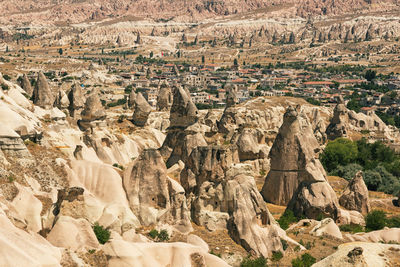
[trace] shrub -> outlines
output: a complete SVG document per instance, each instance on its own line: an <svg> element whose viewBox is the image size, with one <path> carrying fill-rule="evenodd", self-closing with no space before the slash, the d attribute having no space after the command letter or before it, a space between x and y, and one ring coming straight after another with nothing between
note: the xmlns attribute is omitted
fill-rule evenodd
<svg viewBox="0 0 400 267"><path fill-rule="evenodd" d="M159 241L164 242L169 240L169 235L167 231L167 230L164 229L160 231L158 237Z"/></svg>
<svg viewBox="0 0 400 267"><path fill-rule="evenodd" d="M376 191L381 183L382 182L382 178L380 174L377 172L372 170L368 170L364 172L364 176L363 177L366 185L369 190L371 190Z"/></svg>
<svg viewBox="0 0 400 267"><path fill-rule="evenodd" d="M152 239L156 239L154 238L158 237L159 233L156 229L152 229L149 233L149 235Z"/></svg>
<svg viewBox="0 0 400 267"><path fill-rule="evenodd" d="M93 227L93 230L100 244L104 244L109 240L110 236L110 231L97 223L95 223Z"/></svg>
<svg viewBox="0 0 400 267"><path fill-rule="evenodd" d="M341 231L354 233L363 232L364 230L363 226L356 224L346 224L344 225L340 225L339 227Z"/></svg>
<svg viewBox="0 0 400 267"><path fill-rule="evenodd" d="M363 169L359 164L354 163L343 166L339 166L332 172L329 174L341 177L347 180L351 180L355 175L357 172Z"/></svg>
<svg viewBox="0 0 400 267"><path fill-rule="evenodd" d="M380 210L374 210L367 214L366 219L366 228L369 230L379 230L384 228L386 224L386 214L384 211Z"/></svg>
<svg viewBox="0 0 400 267"><path fill-rule="evenodd" d="M289 246L287 241L283 239L281 239L281 242L283 250L285 251L288 247Z"/></svg>
<svg viewBox="0 0 400 267"><path fill-rule="evenodd" d="M357 146L355 143L348 139L344 138L337 138L337 139L328 143L320 158L323 165L328 172L333 171L336 167L340 165L344 166L355 161L357 157L358 153Z"/></svg>
<svg viewBox="0 0 400 267"><path fill-rule="evenodd" d="M169 235L167 230L163 229L159 232L156 229L152 229L149 233L149 235L151 238L156 240L160 242L164 242L169 240Z"/></svg>
<svg viewBox="0 0 400 267"><path fill-rule="evenodd" d="M393 228L400 228L400 216L394 216L396 217L392 217L387 219L387 223L386 223L388 227Z"/></svg>
<svg viewBox="0 0 400 267"><path fill-rule="evenodd" d="M307 253L304 254L300 256L302 257L297 257L297 258L292 260L292 267L309 267L316 263L316 259L314 257Z"/></svg>
<svg viewBox="0 0 400 267"><path fill-rule="evenodd" d="M282 216L278 219L278 223L279 223L281 228L285 230L289 228L290 224L298 221L298 218L294 216L294 215L293 211L289 210L285 210L285 211Z"/></svg>
<svg viewBox="0 0 400 267"><path fill-rule="evenodd" d="M272 257L271 260L274 261L278 261L282 259L283 257L283 255L281 251L275 251L272 253Z"/></svg>
<svg viewBox="0 0 400 267"><path fill-rule="evenodd" d="M9 86L5 84L1 84L1 86L2 90L6 91L9 90Z"/></svg>
<svg viewBox="0 0 400 267"><path fill-rule="evenodd" d="M267 261L264 257L260 257L255 259L251 259L250 257L245 257L247 258L244 258L240 265L240 267L267 267Z"/></svg>

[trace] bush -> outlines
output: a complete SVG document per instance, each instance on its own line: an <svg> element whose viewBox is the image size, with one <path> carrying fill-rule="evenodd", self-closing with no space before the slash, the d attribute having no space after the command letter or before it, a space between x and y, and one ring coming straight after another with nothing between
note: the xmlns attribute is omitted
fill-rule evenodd
<svg viewBox="0 0 400 267"><path fill-rule="evenodd" d="M309 267L316 263L316 259L309 254L307 252L300 257L296 257L298 258L292 260L292 267Z"/></svg>
<svg viewBox="0 0 400 267"><path fill-rule="evenodd" d="M339 227L341 231L345 232L349 232L354 233L363 232L364 230L363 226L356 224L346 224L344 225L340 225Z"/></svg>
<svg viewBox="0 0 400 267"><path fill-rule="evenodd" d="M156 229L152 229L149 233L149 236L153 239L155 239L159 234L159 233Z"/></svg>
<svg viewBox="0 0 400 267"><path fill-rule="evenodd" d="M386 224L386 214L384 211L380 210L374 210L367 214L365 221L366 221L366 227L369 231L374 230L379 230L384 228Z"/></svg>
<svg viewBox="0 0 400 267"><path fill-rule="evenodd" d="M323 165L328 172L335 170L339 165L345 166L355 161L357 157L358 153L357 147L355 143L348 139L344 138L339 138L335 140L328 143L320 158Z"/></svg>
<svg viewBox="0 0 400 267"><path fill-rule="evenodd" d="M164 242L169 240L169 235L167 231L167 230L164 229L159 232L158 237L159 241Z"/></svg>
<svg viewBox="0 0 400 267"><path fill-rule="evenodd" d="M288 247L289 246L287 241L283 239L281 239L281 242L283 250L285 251Z"/></svg>
<svg viewBox="0 0 400 267"><path fill-rule="evenodd" d="M271 260L274 261L278 261L282 259L283 257L283 255L281 251L275 251L272 253L272 257Z"/></svg>
<svg viewBox="0 0 400 267"><path fill-rule="evenodd" d="M381 183L382 182L382 178L380 174L377 172L372 170L369 170L365 171L363 176L365 184L369 190L376 191Z"/></svg>
<svg viewBox="0 0 400 267"><path fill-rule="evenodd" d="M290 224L298 221L298 218L294 216L294 215L293 211L289 210L285 210L285 211L282 216L278 219L278 223L279 223L281 228L285 230L289 228Z"/></svg>
<svg viewBox="0 0 400 267"><path fill-rule="evenodd" d="M169 235L167 230L163 229L159 232L155 229L153 229L149 232L149 236L153 239L154 239L159 242L164 242L169 240Z"/></svg>
<svg viewBox="0 0 400 267"><path fill-rule="evenodd" d="M400 228L400 216L394 216L396 217L392 217L387 219L387 223L386 223L388 227L393 228Z"/></svg>
<svg viewBox="0 0 400 267"><path fill-rule="evenodd" d="M104 244L109 240L110 236L110 231L97 223L95 223L94 227L93 225L93 230L100 244Z"/></svg>
<svg viewBox="0 0 400 267"><path fill-rule="evenodd" d="M240 267L267 267L267 261L264 257L260 257L255 259L251 259L250 257L245 257L247 258L244 258L240 265Z"/></svg>
<svg viewBox="0 0 400 267"><path fill-rule="evenodd" d="M335 170L330 173L330 175L333 175L341 177L349 181L350 180L354 177L357 172L363 169L359 164L354 163L343 166L338 166Z"/></svg>

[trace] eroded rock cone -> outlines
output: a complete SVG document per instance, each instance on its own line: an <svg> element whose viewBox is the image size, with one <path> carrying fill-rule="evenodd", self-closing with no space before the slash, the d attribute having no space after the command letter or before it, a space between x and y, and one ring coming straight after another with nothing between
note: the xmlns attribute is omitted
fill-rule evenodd
<svg viewBox="0 0 400 267"><path fill-rule="evenodd" d="M371 210L369 202L368 190L363 179L362 171L358 171L355 176L349 183L345 190L339 199L339 204L343 207L349 210L355 210L360 212L364 214L368 213Z"/></svg>
<svg viewBox="0 0 400 267"><path fill-rule="evenodd" d="M77 113L84 108L85 102L85 98L82 91L82 87L77 83L74 83L71 88L68 94L68 98L70 103L69 108L68 106L71 116L74 116L76 112Z"/></svg>
<svg viewBox="0 0 400 267"><path fill-rule="evenodd" d="M64 91L60 89L55 99L54 106L62 110L67 109L69 107L70 103L68 97Z"/></svg>
<svg viewBox="0 0 400 267"><path fill-rule="evenodd" d="M171 90L167 85L161 85L159 93L157 99L157 110L160 111L168 111L171 109L173 98Z"/></svg>
<svg viewBox="0 0 400 267"><path fill-rule="evenodd" d="M128 103L129 107L134 109L135 107L136 94L134 89L133 88L129 95L129 99Z"/></svg>
<svg viewBox="0 0 400 267"><path fill-rule="evenodd" d="M303 217L313 219L317 219L321 217L328 217L338 221L340 215L339 205L336 194L330 185L325 181L316 181L312 182L308 181L303 181L298 187L292 198L289 202L287 206L287 210L293 211L294 215L299 218Z"/></svg>
<svg viewBox="0 0 400 267"><path fill-rule="evenodd" d="M163 159L158 151L154 149L145 149L140 155L125 172L123 182L129 202L130 207L137 216L141 223L146 226L159 223L167 223L173 225L183 233L191 229L189 211L186 205L185 191L178 183L167 176L167 170Z"/></svg>
<svg viewBox="0 0 400 267"><path fill-rule="evenodd" d="M82 120L88 122L98 120L104 120L106 117L106 113L102 105L99 97L97 92L93 92L86 100L84 108L81 113Z"/></svg>
<svg viewBox="0 0 400 267"><path fill-rule="evenodd" d="M170 126L168 129L167 135L160 151L167 163L168 168L180 160L181 159L184 163L194 148L200 146L206 146L207 144L203 136L202 127L198 122L198 111L191 99L189 94L181 87L174 87L173 92L174 96L172 106L170 112Z"/></svg>
<svg viewBox="0 0 400 267"><path fill-rule="evenodd" d="M198 111L195 105L192 101L189 94L181 87L173 87L172 92L173 90L173 101L172 106L170 112L170 127L180 127L184 128L198 121Z"/></svg>
<svg viewBox="0 0 400 267"><path fill-rule="evenodd" d="M331 140L333 140L339 137L346 137L348 134L349 119L348 118L348 111L344 103L343 98L339 98L338 100L338 104L336 106L334 110L334 114L326 130L327 137Z"/></svg>
<svg viewBox="0 0 400 267"><path fill-rule="evenodd" d="M314 135L311 127L307 119L300 114L300 110L289 106L284 114L283 123L275 140L269 155L271 163L271 168L266 178L261 193L266 201L279 205L286 205L292 198L299 184L304 181L312 182L321 181L325 181L326 174L323 167L318 158L319 145Z"/></svg>
<svg viewBox="0 0 400 267"><path fill-rule="evenodd" d="M152 109L151 107L147 101L140 92L139 92L136 97L135 102L135 106L132 121L136 126L143 127L146 123L149 115Z"/></svg>
<svg viewBox="0 0 400 267"><path fill-rule="evenodd" d="M34 104L43 108L47 108L48 109L52 107L54 102L54 97L46 78L42 71L39 71L35 87L33 91L33 96L32 96Z"/></svg>
<svg viewBox="0 0 400 267"><path fill-rule="evenodd" d="M26 74L25 73L22 77L20 84L21 86L29 97L32 97L33 91L33 89L29 80Z"/></svg>

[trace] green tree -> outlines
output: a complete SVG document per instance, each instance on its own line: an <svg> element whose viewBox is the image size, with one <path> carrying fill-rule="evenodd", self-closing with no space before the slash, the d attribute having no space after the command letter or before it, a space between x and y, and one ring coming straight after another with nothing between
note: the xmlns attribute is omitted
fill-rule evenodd
<svg viewBox="0 0 400 267"><path fill-rule="evenodd" d="M63 50L64 49L60 48L59 47L58 52L60 56L63 55Z"/></svg>
<svg viewBox="0 0 400 267"><path fill-rule="evenodd" d="M203 54L201 58L202 64L205 64L205 56Z"/></svg>
<svg viewBox="0 0 400 267"><path fill-rule="evenodd" d="M327 171L330 172L337 168L340 165L344 166L355 161L357 157L358 153L357 147L355 143L348 139L344 138L339 138L335 140L330 142L329 142L320 157L321 162Z"/></svg>
<svg viewBox="0 0 400 267"><path fill-rule="evenodd" d="M372 81L376 78L376 71L374 70L367 70L364 76L367 80L371 82Z"/></svg>
<svg viewBox="0 0 400 267"><path fill-rule="evenodd" d="M374 210L367 214L367 215L365 219L366 223L366 228L369 230L379 230L384 228L386 224L386 214L384 211L380 210Z"/></svg>

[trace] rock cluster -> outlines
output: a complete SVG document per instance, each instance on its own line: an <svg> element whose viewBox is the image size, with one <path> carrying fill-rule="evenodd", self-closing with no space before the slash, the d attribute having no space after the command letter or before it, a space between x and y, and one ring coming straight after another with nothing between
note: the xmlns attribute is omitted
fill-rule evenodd
<svg viewBox="0 0 400 267"><path fill-rule="evenodd" d="M71 87L71 88L68 94L69 103L69 107L68 108L71 116L75 118L75 114L80 114L85 104L85 98L82 91L82 87L77 83L74 83Z"/></svg>
<svg viewBox="0 0 400 267"><path fill-rule="evenodd" d="M339 204L343 207L349 210L355 210L360 212L364 214L368 213L371 210L369 202L368 190L363 179L362 170L356 173L354 178L350 181L348 185L339 199Z"/></svg>
<svg viewBox="0 0 400 267"><path fill-rule="evenodd" d="M105 119L106 117L106 113L103 107L99 97L98 92L95 91L87 98L85 103L84 108L81 113L81 120L77 122L81 128L86 129L91 127L91 123L97 121L101 121Z"/></svg>
<svg viewBox="0 0 400 267"><path fill-rule="evenodd" d="M20 86L21 84L22 89L24 89L24 90L29 97L32 97L33 91L33 89L29 80L26 74L24 74L21 79Z"/></svg>
<svg viewBox="0 0 400 267"><path fill-rule="evenodd" d="M186 205L185 191L178 183L167 176L167 171L163 159L158 151L154 149L146 149L141 154L132 164L132 165L125 173L123 181L124 185L131 209L138 217L142 225L148 226L153 224L166 223L173 225L182 232L187 232L191 230L189 211Z"/></svg>

